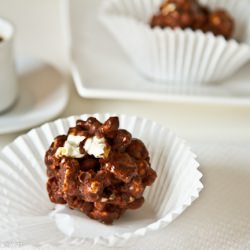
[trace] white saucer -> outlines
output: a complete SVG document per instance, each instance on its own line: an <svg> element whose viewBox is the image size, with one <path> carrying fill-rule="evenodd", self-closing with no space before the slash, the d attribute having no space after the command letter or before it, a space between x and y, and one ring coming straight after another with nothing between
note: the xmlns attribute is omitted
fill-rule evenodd
<svg viewBox="0 0 250 250"><path fill-rule="evenodd" d="M67 84L64 82L62 74L52 66L37 59L23 59L17 61L17 69L19 76L20 89L18 98L14 106L4 113L0 114L0 134L15 132L30 128L34 126L38 125L55 117L65 108L68 100L68 91Z"/></svg>

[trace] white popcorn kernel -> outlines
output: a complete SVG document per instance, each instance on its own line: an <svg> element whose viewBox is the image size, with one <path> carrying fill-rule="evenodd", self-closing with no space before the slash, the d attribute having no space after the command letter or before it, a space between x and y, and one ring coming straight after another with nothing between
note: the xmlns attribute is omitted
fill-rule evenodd
<svg viewBox="0 0 250 250"><path fill-rule="evenodd" d="M81 154L80 152L80 148L79 146L82 141L86 139L86 137L82 136L68 135L67 139L65 142L63 147L59 147L57 150L55 155L59 158L63 156L75 158L81 158L85 156L86 154ZM110 149L107 143L106 142L105 138L99 138L95 136L90 138L89 138L85 141L84 145L84 149L87 154L91 155L92 155L97 158L104 158L108 156Z"/></svg>
<svg viewBox="0 0 250 250"><path fill-rule="evenodd" d="M175 11L176 9L176 5L172 3L170 4L169 4L162 9L162 11L163 15L167 15L171 12Z"/></svg>
<svg viewBox="0 0 250 250"><path fill-rule="evenodd" d="M129 198L129 202L131 203L136 199L134 197L130 196Z"/></svg>
<svg viewBox="0 0 250 250"><path fill-rule="evenodd" d="M57 150L55 154L55 155L57 158L61 158L63 156L67 156L68 154L68 148L63 147L59 147L58 149L57 147Z"/></svg>
<svg viewBox="0 0 250 250"><path fill-rule="evenodd" d="M107 157L107 156L109 153L109 148L107 144L105 139L103 138L99 138L95 136L94 137L88 138L85 143L84 146L84 150L90 155L92 155L97 158L102 158Z"/></svg>
<svg viewBox="0 0 250 250"><path fill-rule="evenodd" d="M67 140L67 142L73 146L73 145L75 146L79 146L80 142L81 142L87 137L83 136L80 136L68 135Z"/></svg>
<svg viewBox="0 0 250 250"><path fill-rule="evenodd" d="M109 200L106 198L101 198L101 202L107 202Z"/></svg>
<svg viewBox="0 0 250 250"><path fill-rule="evenodd" d="M56 152L56 157L59 158L63 156L75 158L80 158L84 157L84 154L81 154L80 151L79 145L81 141L82 141L86 138L83 136L79 136L69 135L66 142L65 140L65 142L63 147L59 147Z"/></svg>
<svg viewBox="0 0 250 250"><path fill-rule="evenodd" d="M114 200L116 196L114 195L116 194L111 194L109 198L109 200L112 200L110 201Z"/></svg>

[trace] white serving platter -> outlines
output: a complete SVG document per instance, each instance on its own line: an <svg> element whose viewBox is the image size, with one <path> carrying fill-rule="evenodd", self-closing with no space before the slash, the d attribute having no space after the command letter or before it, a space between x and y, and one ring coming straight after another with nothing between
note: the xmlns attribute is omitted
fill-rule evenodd
<svg viewBox="0 0 250 250"><path fill-rule="evenodd" d="M190 102L195 103L220 104L243 105L250 105L250 63L246 65L232 77L222 82L199 87L189 87L178 85L168 84L168 85L153 81L145 78L137 72L112 36L105 28L99 17L101 0L73 0L69 2L69 7L72 56L71 70L78 94L85 98L97 98L158 101Z"/></svg>

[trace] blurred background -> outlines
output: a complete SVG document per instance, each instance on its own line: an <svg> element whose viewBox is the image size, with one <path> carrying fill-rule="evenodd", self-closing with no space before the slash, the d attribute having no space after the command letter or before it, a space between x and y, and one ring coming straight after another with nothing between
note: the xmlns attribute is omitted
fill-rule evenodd
<svg viewBox="0 0 250 250"><path fill-rule="evenodd" d="M105 112L114 112L132 114L148 117L166 125L175 131L181 136L187 139L212 141L219 140L249 141L250 137L250 107L239 106L211 105L201 104L195 105L181 102L175 103L169 102L155 103L151 102L123 101L91 100L81 99L76 93L71 80L70 83L70 90L72 94L69 104L63 116L82 113ZM55 65L68 76L69 56L68 48L69 38L67 16L66 1L62 0L42 0L0 0L0 15L10 20L15 26L17 31L15 42L16 53L17 57L38 57ZM79 106L74 104L79 102Z"/></svg>

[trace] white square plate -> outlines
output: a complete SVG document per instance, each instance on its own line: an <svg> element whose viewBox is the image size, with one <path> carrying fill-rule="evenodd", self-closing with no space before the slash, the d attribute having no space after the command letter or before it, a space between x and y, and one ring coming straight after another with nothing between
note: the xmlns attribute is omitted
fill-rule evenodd
<svg viewBox="0 0 250 250"><path fill-rule="evenodd" d="M80 96L87 98L129 99L141 100L168 101L187 102L217 104L250 105L250 63L244 67L235 75L231 78L223 82L211 84L206 87L193 87L187 88L183 86L169 86L143 78L133 67L117 43L101 22L99 18L99 9L101 0L72 0L69 2L72 55L72 73L77 90Z"/></svg>

